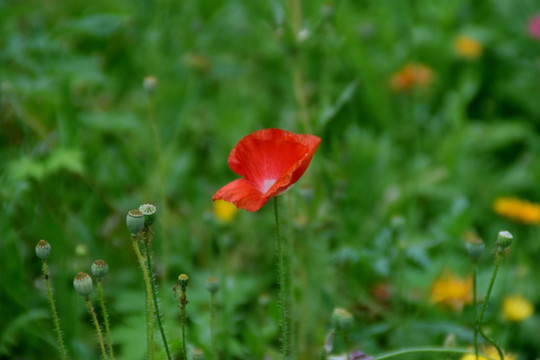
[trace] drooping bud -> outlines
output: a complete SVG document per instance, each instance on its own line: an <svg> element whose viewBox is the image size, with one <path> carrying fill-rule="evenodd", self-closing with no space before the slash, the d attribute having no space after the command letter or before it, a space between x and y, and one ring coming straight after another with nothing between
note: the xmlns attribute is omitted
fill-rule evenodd
<svg viewBox="0 0 540 360"><path fill-rule="evenodd" d="M40 240L37 244L35 248L36 255L41 259L44 260L48 258L50 254L51 248L50 244L46 241L44 240Z"/></svg>
<svg viewBox="0 0 540 360"><path fill-rule="evenodd" d="M152 225L155 222L156 218L156 211L157 211L156 207L152 204L144 204L139 206L139 211L143 213L145 220L145 226L148 227Z"/></svg>
<svg viewBox="0 0 540 360"><path fill-rule="evenodd" d="M75 277L73 283L75 289L80 295L85 297L87 296L92 292L93 288L93 282L91 276L86 273L79 272Z"/></svg>
<svg viewBox="0 0 540 360"><path fill-rule="evenodd" d="M500 231L498 235L498 240L497 238L496 244L498 248L498 251L503 251L511 245L513 237L511 233L507 231Z"/></svg>
<svg viewBox="0 0 540 360"><path fill-rule="evenodd" d="M214 277L211 277L207 279L206 286L207 290L212 294L215 294L219 289L219 284L218 279Z"/></svg>
<svg viewBox="0 0 540 360"><path fill-rule="evenodd" d="M95 278L100 279L106 275L108 271L108 264L103 260L96 260L92 265L91 267L92 273Z"/></svg>
<svg viewBox="0 0 540 360"><path fill-rule="evenodd" d="M348 311L342 308L335 308L332 315L332 321L334 325L337 329L346 330L350 329L352 327L353 323L353 318L352 314Z"/></svg>
<svg viewBox="0 0 540 360"><path fill-rule="evenodd" d="M145 218L143 213L139 210L130 210L127 215L126 218L126 225L128 229L130 232L131 236L136 236L143 228L145 224Z"/></svg>

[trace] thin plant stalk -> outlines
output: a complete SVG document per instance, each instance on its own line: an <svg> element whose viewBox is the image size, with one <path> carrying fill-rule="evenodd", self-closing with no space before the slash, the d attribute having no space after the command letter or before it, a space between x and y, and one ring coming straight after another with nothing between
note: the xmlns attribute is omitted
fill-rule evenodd
<svg viewBox="0 0 540 360"><path fill-rule="evenodd" d="M109 352L109 357L110 355L111 360L114 360L113 344L110 329L108 318L108 314L106 310L103 293L101 281L102 280L98 278L96 282L97 282L97 287L99 302L103 316L104 323L106 332Z"/></svg>
<svg viewBox="0 0 540 360"><path fill-rule="evenodd" d="M154 275L152 265L152 258L148 244L149 244L149 239L145 239L144 243L147 261L148 268L148 272L151 274L150 278L150 282L153 301L155 312L156 317L158 325L162 338L163 343L166 351L167 359L172 360L172 359L165 333L162 323L161 317L161 313L159 308L159 304L157 296L157 292L154 280Z"/></svg>
<svg viewBox="0 0 540 360"><path fill-rule="evenodd" d="M143 258L138 245L138 236L132 236L132 244L140 266L145 284L146 292L146 307L147 333L147 341L148 351L150 359L154 359L154 346L153 315L153 306L152 295L149 277L147 269Z"/></svg>
<svg viewBox="0 0 540 360"><path fill-rule="evenodd" d="M98 320L96 315L89 297L87 296L85 299L86 302L93 321L96 329L96 331L98 338L98 342L99 342L103 358L103 359L107 360L108 359L101 330Z"/></svg>
<svg viewBox="0 0 540 360"><path fill-rule="evenodd" d="M274 211L276 227L276 235L278 255L280 298L281 322L282 353L282 359L286 360L287 358L289 343L289 324L287 316L288 312L288 303L286 297L286 288L287 284L285 258L283 248L283 243L281 235L279 218L278 203L277 197L274 197Z"/></svg>
<svg viewBox="0 0 540 360"><path fill-rule="evenodd" d="M186 291L189 280L189 276L185 274L181 274L178 278L177 284L175 285L173 289L176 298L177 296L177 290L179 286L181 289L181 295L179 299L179 303L178 307L181 313L181 320L182 342L182 359L187 360L186 339L186 306L188 302L186 295Z"/></svg>
<svg viewBox="0 0 540 360"><path fill-rule="evenodd" d="M214 355L214 359L218 358L217 354L217 350L215 340L215 312L214 307L215 295L212 291L210 294L210 329L211 343L212 351Z"/></svg>
<svg viewBox="0 0 540 360"><path fill-rule="evenodd" d="M474 354L470 350L462 349L450 349L446 348L426 347L422 347L418 348L405 349L396 351L374 357L373 360L387 360L402 357L418 354L425 354L429 353L436 354L448 354L446 355L459 354L463 355L470 354ZM481 355L490 360L497 360L486 355Z"/></svg>
<svg viewBox="0 0 540 360"><path fill-rule="evenodd" d="M481 311L477 326L479 332L485 340L492 344L496 349L498 353L501 360L504 360L504 355L502 351L498 345L483 332L482 326L485 312L495 281L501 262L502 258L502 252L499 248L496 254L496 258L494 268L488 289L485 297L483 302Z"/></svg>
<svg viewBox="0 0 540 360"><path fill-rule="evenodd" d="M476 259L473 263L472 273L473 277L473 314L475 323L474 324L474 346L475 360L478 360L479 355L478 342L478 322L477 324L478 319L477 298L477 262Z"/></svg>
<svg viewBox="0 0 540 360"><path fill-rule="evenodd" d="M62 360L66 360L67 358L66 350L64 344L60 322L57 313L53 295L50 284L48 272L48 267L46 261L42 259L42 266L43 276L45 279L48 295L48 299L51 307L51 311L53 319L55 331L57 336L58 345Z"/></svg>

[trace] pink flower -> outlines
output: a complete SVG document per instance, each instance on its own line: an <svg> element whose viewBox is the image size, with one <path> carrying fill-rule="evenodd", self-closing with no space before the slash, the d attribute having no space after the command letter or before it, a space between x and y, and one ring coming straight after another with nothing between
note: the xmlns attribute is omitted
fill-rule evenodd
<svg viewBox="0 0 540 360"><path fill-rule="evenodd" d="M528 28L528 29L530 36L536 39L540 39L540 14L539 14L535 16L529 21Z"/></svg>

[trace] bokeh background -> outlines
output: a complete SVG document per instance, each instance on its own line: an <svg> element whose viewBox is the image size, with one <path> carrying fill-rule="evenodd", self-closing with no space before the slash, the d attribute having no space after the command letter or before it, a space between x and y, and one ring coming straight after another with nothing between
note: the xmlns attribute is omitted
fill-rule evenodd
<svg viewBox="0 0 540 360"><path fill-rule="evenodd" d="M124 222L127 211L149 201L159 207L153 258L171 347L178 351L180 334L179 312L172 292L178 273L189 273L188 346L210 352L208 291L204 288L208 276L218 277L221 286L216 299L216 333L220 359L274 359L279 355L275 243L272 208L268 205L256 213L216 211L210 198L217 189L237 176L227 166L228 153L240 138L259 129L273 127L321 136L322 142L306 174L280 201L284 230L291 252L291 297L295 358L319 359L335 307L344 307L356 317L348 346L374 354L412 345L472 346L472 319L470 292L471 262L465 249L465 239L477 236L486 242L486 250L479 262L479 293L484 295L491 274L497 231L508 230L516 237L502 265L486 315L487 330L508 352L530 360L540 355L540 318L529 310L540 304L540 231L540 35L534 21L540 7L534 0L480 2L411 0L318 1L164 0L0 1L0 359L58 359L40 263L33 250L38 240L45 239L53 246L49 262L56 303L71 359L96 359L100 355L84 301L72 289L72 279L78 271L89 272L92 261L105 258L111 269L104 282L117 358L133 360L145 358L144 287ZM336 343L332 353L343 352L345 345ZM521 300L513 308L507 297Z"/></svg>

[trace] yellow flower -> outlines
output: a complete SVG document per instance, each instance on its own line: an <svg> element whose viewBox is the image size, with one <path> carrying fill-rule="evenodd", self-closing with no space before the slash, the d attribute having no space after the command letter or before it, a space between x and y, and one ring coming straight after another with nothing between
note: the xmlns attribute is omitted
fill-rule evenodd
<svg viewBox="0 0 540 360"><path fill-rule="evenodd" d="M500 197L495 200L493 204L493 210L499 215L527 224L540 224L540 204L512 197Z"/></svg>
<svg viewBox="0 0 540 360"><path fill-rule="evenodd" d="M500 360L499 354L494 346L485 346L480 352L490 357L491 358ZM512 354L508 354L503 351L504 359L507 360L517 360L517 359L516 355ZM466 354L461 357L460 360L476 360L476 358L474 354ZM477 360L489 360L488 358L483 356L479 356ZM472 350L472 348L469 349Z"/></svg>
<svg viewBox="0 0 540 360"><path fill-rule="evenodd" d="M431 302L448 306L455 311L461 311L464 305L472 302L472 278L470 277L463 279L457 277L450 273L445 273L434 282L431 289L431 297L430 295Z"/></svg>
<svg viewBox="0 0 540 360"><path fill-rule="evenodd" d="M218 220L224 223L227 223L231 221L235 215L237 211L237 209L235 205L229 202L222 200L216 200L213 204L214 214Z"/></svg>
<svg viewBox="0 0 540 360"><path fill-rule="evenodd" d="M409 63L402 68L391 76L390 81L390 86L393 90L400 91L409 90L415 88L419 88L426 87L432 82L433 78L433 73L432 69L422 64L414 63Z"/></svg>
<svg viewBox="0 0 540 360"><path fill-rule="evenodd" d="M503 301L503 313L506 320L513 322L519 322L524 320L530 317L534 312L534 308L532 304L527 300L521 296L507 296Z"/></svg>
<svg viewBox="0 0 540 360"><path fill-rule="evenodd" d="M456 38L454 42L454 49L457 55L463 58L468 59L472 59L470 60L476 59L482 55L483 51L483 47L481 43L474 39L474 38L462 35Z"/></svg>

